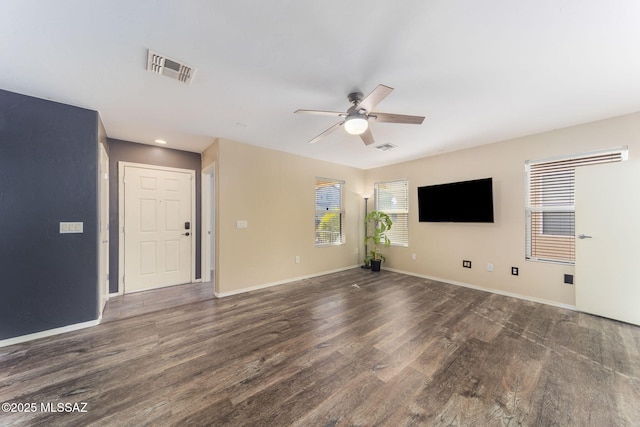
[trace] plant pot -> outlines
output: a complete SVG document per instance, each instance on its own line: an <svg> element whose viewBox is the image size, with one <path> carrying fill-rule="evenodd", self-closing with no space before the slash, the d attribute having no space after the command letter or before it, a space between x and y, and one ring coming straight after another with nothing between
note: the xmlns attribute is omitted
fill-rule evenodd
<svg viewBox="0 0 640 427"><path fill-rule="evenodd" d="M370 261L371 265L371 270L375 272L379 272L381 267L381 260L372 260Z"/></svg>

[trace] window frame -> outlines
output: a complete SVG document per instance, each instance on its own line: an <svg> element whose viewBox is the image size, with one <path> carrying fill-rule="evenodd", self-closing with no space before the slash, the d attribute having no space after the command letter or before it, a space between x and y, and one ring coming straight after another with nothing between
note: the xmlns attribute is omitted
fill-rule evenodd
<svg viewBox="0 0 640 427"><path fill-rule="evenodd" d="M345 185L345 181L335 179L319 177L314 177L314 221L315 243L315 247L325 247L338 246L346 244L345 226L344 191ZM337 186L339 190L339 195L338 200L339 204L338 209L331 209L328 207L323 210L318 210L318 192L319 188L327 188L333 186ZM319 239L319 233L326 231L318 229L322 223L323 218L328 212L339 213L339 221L338 225L339 229L338 239L334 239L333 236L328 239ZM335 231L328 230L329 233L335 233Z"/></svg>
<svg viewBox="0 0 640 427"><path fill-rule="evenodd" d="M409 201L409 183L408 179L404 178L402 179L398 179L386 181L382 181L374 183L374 209L388 214L391 218L393 222L391 229L392 236L386 236L390 238L392 246L405 247L409 247L409 220L410 216ZM382 185L396 184L397 183L403 183L405 190L406 209L402 209L390 210L380 209L379 187ZM400 221L394 221L394 215L402 215L406 218L405 225L406 223L406 228L402 230L400 234L405 236L405 241L395 241L390 237L394 237L396 233L393 227L397 228L401 223Z"/></svg>

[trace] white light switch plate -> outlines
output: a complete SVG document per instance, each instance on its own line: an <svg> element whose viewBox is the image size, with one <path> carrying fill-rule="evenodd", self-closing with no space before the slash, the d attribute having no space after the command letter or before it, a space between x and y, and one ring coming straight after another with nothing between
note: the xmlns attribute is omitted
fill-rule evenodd
<svg viewBox="0 0 640 427"><path fill-rule="evenodd" d="M79 233L83 233L83 222L60 222L60 226L59 233L62 234Z"/></svg>
<svg viewBox="0 0 640 427"><path fill-rule="evenodd" d="M243 220L239 220L237 221L236 222L236 228L239 229L244 229L248 228L248 224L247 221Z"/></svg>

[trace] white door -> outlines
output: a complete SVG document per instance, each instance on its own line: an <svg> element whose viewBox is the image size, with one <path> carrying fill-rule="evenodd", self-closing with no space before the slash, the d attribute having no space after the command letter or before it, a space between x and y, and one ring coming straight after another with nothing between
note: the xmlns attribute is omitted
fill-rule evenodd
<svg viewBox="0 0 640 427"><path fill-rule="evenodd" d="M100 214L99 227L99 284L98 282L100 297L100 312L101 314L108 299L109 291L109 158L104 145L99 144L100 148L99 177L99 210Z"/></svg>
<svg viewBox="0 0 640 427"><path fill-rule="evenodd" d="M640 325L640 232L640 191L636 188L640 182L640 169L630 161L626 162L576 168L576 257L575 280L576 306L578 310L629 323Z"/></svg>
<svg viewBox="0 0 640 427"><path fill-rule="evenodd" d="M124 292L128 293L191 282L192 250L192 239L195 233L192 215L192 191L193 173L182 172L141 167L124 166Z"/></svg>

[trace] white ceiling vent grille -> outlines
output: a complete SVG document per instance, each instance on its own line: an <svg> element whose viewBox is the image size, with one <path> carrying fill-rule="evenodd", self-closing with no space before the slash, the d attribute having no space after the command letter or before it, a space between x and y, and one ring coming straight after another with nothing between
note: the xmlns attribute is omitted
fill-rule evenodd
<svg viewBox="0 0 640 427"><path fill-rule="evenodd" d="M393 149L398 148L398 146L393 144L387 143L388 144L384 144L377 146L375 146L375 148L381 151L388 151Z"/></svg>
<svg viewBox="0 0 640 427"><path fill-rule="evenodd" d="M162 55L151 50L148 50L148 57L147 70L160 74L185 83L190 84L195 72L194 68L188 65Z"/></svg>

